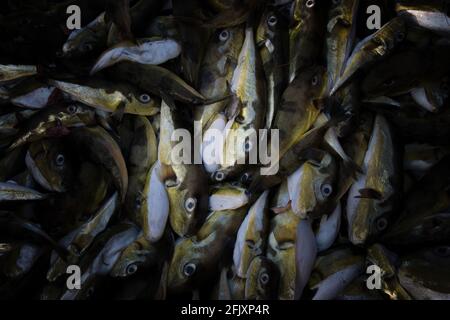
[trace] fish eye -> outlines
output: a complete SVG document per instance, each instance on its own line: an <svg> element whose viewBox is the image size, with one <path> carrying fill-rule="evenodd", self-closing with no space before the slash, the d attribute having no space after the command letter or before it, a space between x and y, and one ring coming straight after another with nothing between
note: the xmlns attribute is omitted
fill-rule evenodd
<svg viewBox="0 0 450 320"><path fill-rule="evenodd" d="M217 172L215 173L213 178L217 181L219 181L219 182L224 180L225 178L225 174L222 172Z"/></svg>
<svg viewBox="0 0 450 320"><path fill-rule="evenodd" d="M74 114L77 110L77 109L76 105L70 105L67 107L67 111L71 114Z"/></svg>
<svg viewBox="0 0 450 320"><path fill-rule="evenodd" d="M442 246L435 248L434 251L438 256L444 257L448 257L450 254L450 247Z"/></svg>
<svg viewBox="0 0 450 320"><path fill-rule="evenodd" d="M269 16L269 17L267 21L268 25L272 27L276 26L276 25L278 21L277 17L273 15Z"/></svg>
<svg viewBox="0 0 450 320"><path fill-rule="evenodd" d="M382 217L378 219L377 219L376 223L376 227L378 231L382 231L386 229L388 225L388 222L386 218Z"/></svg>
<svg viewBox="0 0 450 320"><path fill-rule="evenodd" d="M190 277L195 273L196 269L196 265L193 263L186 263L183 267L183 273L185 276Z"/></svg>
<svg viewBox="0 0 450 320"><path fill-rule="evenodd" d="M185 209L190 213L192 213L195 209L197 201L197 199L193 198L188 198L185 202Z"/></svg>
<svg viewBox="0 0 450 320"><path fill-rule="evenodd" d="M395 35L397 41L400 42L404 40L405 38L405 34L402 32L400 32Z"/></svg>
<svg viewBox="0 0 450 320"><path fill-rule="evenodd" d="M236 122L237 122L242 124L245 120L245 118L241 115L239 115L235 118Z"/></svg>
<svg viewBox="0 0 450 320"><path fill-rule="evenodd" d="M392 78L387 80L382 84L386 87L387 87L391 86L395 84L395 79Z"/></svg>
<svg viewBox="0 0 450 320"><path fill-rule="evenodd" d="M223 30L219 35L219 40L223 42L229 39L230 34L228 30Z"/></svg>
<svg viewBox="0 0 450 320"><path fill-rule="evenodd" d="M247 140L244 145L244 151L246 152L250 152L252 150L253 146L252 142L248 140Z"/></svg>
<svg viewBox="0 0 450 320"><path fill-rule="evenodd" d="M255 247L255 242L252 240L247 240L245 241L248 247L253 250Z"/></svg>
<svg viewBox="0 0 450 320"><path fill-rule="evenodd" d="M138 268L136 264L132 264L128 266L126 270L127 274L130 275L134 274L137 270Z"/></svg>
<svg viewBox="0 0 450 320"><path fill-rule="evenodd" d="M270 275L269 277L268 273L264 272L260 275L259 279L262 285L266 285L269 281L270 279Z"/></svg>
<svg viewBox="0 0 450 320"><path fill-rule="evenodd" d="M146 103L150 102L151 98L148 94L141 94L139 97L140 102L145 103Z"/></svg>
<svg viewBox="0 0 450 320"><path fill-rule="evenodd" d="M313 0L308 0L306 3L306 7L309 8L313 8L315 5L315 1Z"/></svg>
<svg viewBox="0 0 450 320"><path fill-rule="evenodd" d="M333 191L333 189L331 185L329 184L325 184L321 186L321 192L324 197L329 197Z"/></svg>
<svg viewBox="0 0 450 320"><path fill-rule="evenodd" d="M250 179L250 174L248 173L246 173L242 175L240 180L241 180L242 183L245 183L249 181Z"/></svg>
<svg viewBox="0 0 450 320"><path fill-rule="evenodd" d="M56 157L55 161L57 166L61 166L64 165L65 159L64 155L62 154L58 154Z"/></svg>
<svg viewBox="0 0 450 320"><path fill-rule="evenodd" d="M313 76L313 77L311 81L311 83L314 87L315 86L319 83L319 79L317 75Z"/></svg>
<svg viewBox="0 0 450 320"><path fill-rule="evenodd" d="M91 51L93 48L92 44L88 43L87 43L82 46L82 47L84 51Z"/></svg>

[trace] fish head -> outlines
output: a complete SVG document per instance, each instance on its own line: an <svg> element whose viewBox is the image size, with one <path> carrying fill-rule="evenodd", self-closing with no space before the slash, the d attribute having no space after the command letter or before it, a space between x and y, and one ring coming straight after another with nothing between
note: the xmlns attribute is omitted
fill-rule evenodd
<svg viewBox="0 0 450 320"><path fill-rule="evenodd" d="M167 187L167 193L169 198L170 210L170 215L169 215L171 226L176 233L181 236L191 235L195 233L203 222L207 212L209 199L207 190L205 192L205 185L181 183L177 185Z"/></svg>
<svg viewBox="0 0 450 320"><path fill-rule="evenodd" d="M196 282L202 275L204 264L208 258L205 254L198 246L194 238L181 238L176 244L172 258L169 266L167 284L169 291L178 292L186 291L186 290L195 286Z"/></svg>
<svg viewBox="0 0 450 320"><path fill-rule="evenodd" d="M295 247L296 229L299 219L293 212L289 211L277 215L272 219L271 231L268 238L268 243L267 256L278 268L280 277L278 293L280 299L293 299L295 291L295 278L296 274L295 255Z"/></svg>
<svg viewBox="0 0 450 320"><path fill-rule="evenodd" d="M267 258L263 256L259 256L254 258L248 268L245 286L245 300L253 300L274 299L274 293L276 293L279 279L277 267L272 261Z"/></svg>
<svg viewBox="0 0 450 320"><path fill-rule="evenodd" d="M73 165L69 151L62 141L54 139L36 141L30 145L26 158L27 164L32 173L33 177L45 188L51 191L62 192L66 191L70 186L74 176Z"/></svg>

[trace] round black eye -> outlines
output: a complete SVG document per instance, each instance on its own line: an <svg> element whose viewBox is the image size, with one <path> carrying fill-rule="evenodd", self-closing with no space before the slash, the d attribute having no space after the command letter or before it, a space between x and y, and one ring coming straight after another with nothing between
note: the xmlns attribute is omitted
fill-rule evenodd
<svg viewBox="0 0 450 320"><path fill-rule="evenodd" d="M235 121L242 124L245 120L245 119L242 115L238 115L235 120L237 120Z"/></svg>
<svg viewBox="0 0 450 320"><path fill-rule="evenodd" d="M315 5L315 1L313 0L308 0L306 3L306 7L309 8L313 8Z"/></svg>
<svg viewBox="0 0 450 320"><path fill-rule="evenodd" d="M392 78L387 80L382 84L386 87L387 87L391 86L395 84L395 79Z"/></svg>
<svg viewBox="0 0 450 320"><path fill-rule="evenodd" d="M195 273L196 269L196 265L193 263L188 263L184 265L183 270L184 275L188 277L192 276Z"/></svg>
<svg viewBox="0 0 450 320"><path fill-rule="evenodd" d="M321 192L324 197L329 197L333 191L333 189L331 185L329 184L325 184L321 186Z"/></svg>
<svg viewBox="0 0 450 320"><path fill-rule="evenodd" d="M83 48L84 51L91 51L93 48L92 44L88 43L86 44L84 44L82 48Z"/></svg>
<svg viewBox="0 0 450 320"><path fill-rule="evenodd" d="M267 22L270 27L272 27L276 26L276 25L278 21L276 16L272 15L273 16L269 16Z"/></svg>
<svg viewBox="0 0 450 320"><path fill-rule="evenodd" d="M150 102L151 98L148 94L141 94L139 97L140 102L145 103L146 103Z"/></svg>
<svg viewBox="0 0 450 320"><path fill-rule="evenodd" d="M442 246L435 248L434 251L437 255L442 257L446 257L450 255L450 247Z"/></svg>
<svg viewBox="0 0 450 320"><path fill-rule="evenodd" d="M214 175L214 179L217 181L221 181L225 179L225 174L222 172L216 172Z"/></svg>
<svg viewBox="0 0 450 320"><path fill-rule="evenodd" d="M261 283L261 284L265 285L269 282L270 278L268 274L265 272L261 274L259 278L259 279Z"/></svg>
<svg viewBox="0 0 450 320"><path fill-rule="evenodd" d="M249 152L251 151L253 146L251 142L250 141L246 141L244 145L244 150L245 152Z"/></svg>
<svg viewBox="0 0 450 320"><path fill-rule="evenodd" d="M219 35L219 40L223 42L229 39L230 34L228 30L223 30Z"/></svg>
<svg viewBox="0 0 450 320"><path fill-rule="evenodd" d="M77 109L76 105L70 105L67 107L67 111L71 114L74 114L77 110Z"/></svg>
<svg viewBox="0 0 450 320"><path fill-rule="evenodd" d="M64 155L60 154L59 153L56 157L55 162L57 166L61 166L64 165L65 161L65 159Z"/></svg>
<svg viewBox="0 0 450 320"><path fill-rule="evenodd" d="M242 183L245 183L249 181L250 179L250 174L248 173L246 173L242 175L240 180L241 180Z"/></svg>
<svg viewBox="0 0 450 320"><path fill-rule="evenodd" d="M388 222L386 218L382 217L378 219L377 219L376 223L376 227L378 231L382 231L386 229L388 225Z"/></svg>
<svg viewBox="0 0 450 320"><path fill-rule="evenodd" d="M192 213L195 209L197 201L197 199L193 198L188 198L185 202L185 209L190 213Z"/></svg>
<svg viewBox="0 0 450 320"><path fill-rule="evenodd" d="M315 86L319 83L319 79L317 75L316 75L311 79L311 83L314 87Z"/></svg>
<svg viewBox="0 0 450 320"><path fill-rule="evenodd" d="M405 34L401 32L400 32L395 35L396 39L398 42L402 42L405 38Z"/></svg>
<svg viewBox="0 0 450 320"><path fill-rule="evenodd" d="M128 266L126 270L127 274L129 275L133 274L137 271L138 267L137 268L136 264L132 264Z"/></svg>

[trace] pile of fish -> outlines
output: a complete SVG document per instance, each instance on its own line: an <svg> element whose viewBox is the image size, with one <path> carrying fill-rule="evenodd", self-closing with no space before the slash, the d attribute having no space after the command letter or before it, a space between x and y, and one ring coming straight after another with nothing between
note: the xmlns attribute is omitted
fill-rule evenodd
<svg viewBox="0 0 450 320"><path fill-rule="evenodd" d="M0 298L59 299L329 299L350 300L383 299L450 299L450 22L447 1L425 0L372 1L380 11L381 28L369 29L368 1L353 0L135 0L24 0L1 3L0 26ZM208 139L210 129L268 130L268 142L279 136L278 172L272 175L261 174L264 165L242 163L256 146L246 141L230 154L231 162L214 164L172 162L173 134L186 131L205 147L212 143L222 151L233 142ZM81 28L69 31L70 5L80 7ZM203 136L194 136L194 123L200 123Z"/></svg>

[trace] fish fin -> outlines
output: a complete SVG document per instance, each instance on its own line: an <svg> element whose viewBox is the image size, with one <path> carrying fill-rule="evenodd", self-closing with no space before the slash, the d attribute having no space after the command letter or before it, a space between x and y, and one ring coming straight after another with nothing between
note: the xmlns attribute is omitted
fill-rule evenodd
<svg viewBox="0 0 450 320"><path fill-rule="evenodd" d="M286 206L282 207L275 207L271 208L271 211L275 213L276 214L280 214L288 211L291 210L291 200L289 200Z"/></svg>

